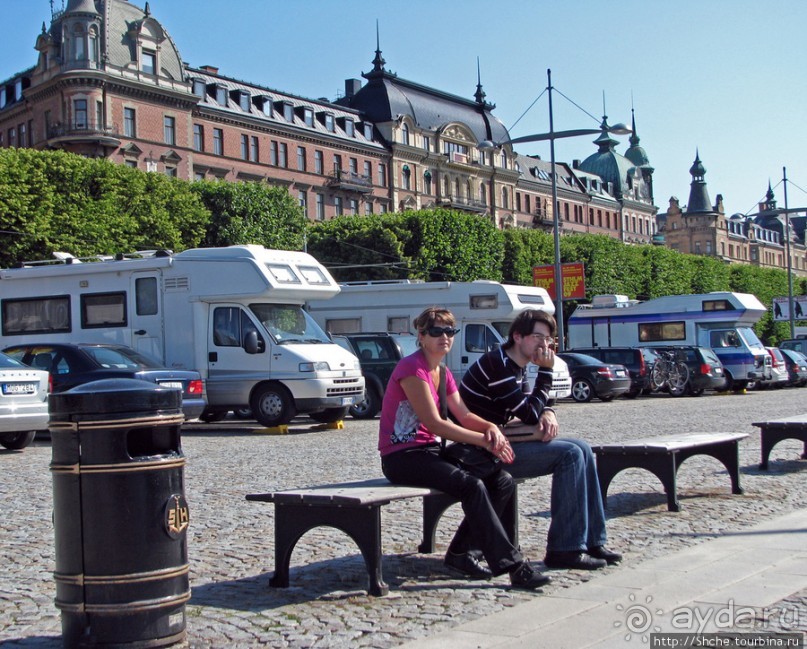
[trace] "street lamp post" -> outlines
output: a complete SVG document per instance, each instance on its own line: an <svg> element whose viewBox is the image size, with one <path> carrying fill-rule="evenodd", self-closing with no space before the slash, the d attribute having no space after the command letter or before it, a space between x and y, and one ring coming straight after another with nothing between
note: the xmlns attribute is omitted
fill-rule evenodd
<svg viewBox="0 0 807 649"><path fill-rule="evenodd" d="M560 139L585 135L592 135L601 133L602 129L581 129L561 131L554 131L553 96L553 88L551 78L551 69L547 69L547 85L549 112L549 133L530 135L509 140L510 144L544 141L548 140L550 144L551 186L553 217L554 258L554 278L556 298L556 311L555 316L557 324L558 351L563 351L565 347L565 332L563 306L562 266L560 248L560 213L557 194L557 176L555 166L555 140ZM633 132L626 125L619 123L607 128L608 132L616 134L627 134Z"/></svg>

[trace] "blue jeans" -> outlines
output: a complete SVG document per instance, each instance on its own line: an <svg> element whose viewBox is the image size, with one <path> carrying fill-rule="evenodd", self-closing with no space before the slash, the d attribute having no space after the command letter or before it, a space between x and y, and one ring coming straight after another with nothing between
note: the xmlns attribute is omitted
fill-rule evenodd
<svg viewBox="0 0 807 649"><path fill-rule="evenodd" d="M516 456L514 463L503 466L515 479L530 478L552 474L551 507L551 521L548 534L547 551L583 551L606 543L605 515L593 452L587 442L577 439L557 438L549 442L529 441L512 443Z"/></svg>

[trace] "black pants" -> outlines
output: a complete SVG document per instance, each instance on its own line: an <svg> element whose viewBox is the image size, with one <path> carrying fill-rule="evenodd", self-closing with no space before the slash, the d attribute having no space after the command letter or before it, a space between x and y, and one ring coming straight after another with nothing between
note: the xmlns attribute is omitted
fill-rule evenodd
<svg viewBox="0 0 807 649"><path fill-rule="evenodd" d="M390 482L402 485L435 488L458 499L466 516L449 548L450 552L461 553L468 551L468 544L481 549L493 575L499 575L511 571L524 560L521 554L512 544L501 522L500 516L508 509L515 490L515 484L511 476L504 470L497 471L483 481L471 475L440 456L440 446L436 444L402 450L382 457L382 471Z"/></svg>

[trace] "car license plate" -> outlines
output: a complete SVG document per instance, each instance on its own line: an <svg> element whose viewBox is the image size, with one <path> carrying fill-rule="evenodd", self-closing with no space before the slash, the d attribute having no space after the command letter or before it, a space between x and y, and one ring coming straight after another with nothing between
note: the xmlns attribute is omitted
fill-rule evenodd
<svg viewBox="0 0 807 649"><path fill-rule="evenodd" d="M4 383L2 386L2 392L6 395L17 395L34 394L36 391L36 383Z"/></svg>
<svg viewBox="0 0 807 649"><path fill-rule="evenodd" d="M626 376L626 372L623 370L617 370L616 372L616 376L621 377L622 377Z"/></svg>
<svg viewBox="0 0 807 649"><path fill-rule="evenodd" d="M723 373L723 369L721 368L714 368L715 374L718 375L722 375Z"/></svg>
<svg viewBox="0 0 807 649"><path fill-rule="evenodd" d="M341 399L341 403L344 407L345 406L353 405L355 401L355 397L344 397Z"/></svg>
<svg viewBox="0 0 807 649"><path fill-rule="evenodd" d="M164 382L160 382L160 386L169 388L173 388L182 390L183 386L181 381L166 381Z"/></svg>

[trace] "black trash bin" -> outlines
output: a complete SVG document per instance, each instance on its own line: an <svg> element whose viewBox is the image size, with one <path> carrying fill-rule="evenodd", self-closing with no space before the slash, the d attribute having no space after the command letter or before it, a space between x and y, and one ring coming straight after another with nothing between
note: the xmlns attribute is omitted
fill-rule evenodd
<svg viewBox="0 0 807 649"><path fill-rule="evenodd" d="M185 605L190 597L186 532L190 516L184 493L184 458L180 444L180 427L183 421L180 391L140 380L114 379L92 382L49 397L54 508L56 605L61 611L63 641L66 647L89 646L160 647L185 640Z"/></svg>

